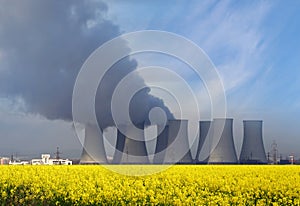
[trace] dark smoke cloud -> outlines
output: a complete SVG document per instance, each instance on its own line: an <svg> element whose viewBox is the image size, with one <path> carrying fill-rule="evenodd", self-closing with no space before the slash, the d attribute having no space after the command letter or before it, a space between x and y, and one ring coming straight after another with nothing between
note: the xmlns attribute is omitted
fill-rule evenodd
<svg viewBox="0 0 300 206"><path fill-rule="evenodd" d="M11 99L20 98L24 100L27 112L41 115L49 119L61 119L69 121L72 119L72 92L76 77L82 64L93 51L106 41L115 37L121 33L119 27L115 25L105 17L108 8L105 3L97 1L68 0L60 1L49 1L27 0L22 1L10 0L5 0L0 2L0 96ZM113 69L106 76L106 80L99 86L96 104L97 113L101 114L100 122L104 128L113 124L110 109L111 94L115 87L122 77L136 67L136 61L126 58L121 65L117 65L118 70ZM134 100L135 112L130 112L135 123L142 122L147 116L150 109L155 106L159 106L165 110L169 118L173 117L161 100L149 94L147 87L134 97L141 100ZM144 84L143 80L136 75L136 84Z"/></svg>
<svg viewBox="0 0 300 206"><path fill-rule="evenodd" d="M125 58L113 65L104 77L98 88L96 98L96 108L98 120L102 128L107 127L113 121L111 113L111 106L110 101L103 101L103 99L111 100L113 92L114 92L117 85L122 79L125 76L137 66L136 60L130 60L129 58ZM130 82L130 86L133 87L140 88L144 87L144 88L136 92L132 98L128 109L124 104L126 102L120 102L117 107L114 108L115 113L117 113L120 118L124 112L129 111L130 116L132 121L135 125L139 127L143 127L143 124L148 124L150 123L148 118L149 112L153 107L159 107L163 109L166 113L168 119L172 119L174 118L167 107L164 104L162 100L153 96L149 94L150 88L146 87L143 79L136 75L134 77L134 81ZM127 93L119 93L117 94L122 97L119 99L125 99L125 96L130 95ZM132 68L125 70L121 68ZM121 122L125 122L125 120Z"/></svg>

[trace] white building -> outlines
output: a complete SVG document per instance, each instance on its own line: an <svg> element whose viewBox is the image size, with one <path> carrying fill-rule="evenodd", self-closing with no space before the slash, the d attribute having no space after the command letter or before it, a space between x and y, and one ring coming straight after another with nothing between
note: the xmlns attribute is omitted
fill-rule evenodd
<svg viewBox="0 0 300 206"><path fill-rule="evenodd" d="M17 161L13 160L15 161L9 161L9 165L29 165L29 162L27 161Z"/></svg>
<svg viewBox="0 0 300 206"><path fill-rule="evenodd" d="M0 157L0 165L5 165L9 164L10 160L10 158L6 157Z"/></svg>
<svg viewBox="0 0 300 206"><path fill-rule="evenodd" d="M42 154L41 157L41 159L32 159L31 162L32 165L72 165L72 161L67 159L63 159L59 158L60 159L54 159L50 158L50 154Z"/></svg>

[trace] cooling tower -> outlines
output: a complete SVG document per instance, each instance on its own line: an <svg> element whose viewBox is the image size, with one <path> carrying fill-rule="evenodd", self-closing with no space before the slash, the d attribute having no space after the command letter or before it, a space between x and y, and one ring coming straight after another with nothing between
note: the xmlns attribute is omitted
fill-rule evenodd
<svg viewBox="0 0 300 206"><path fill-rule="evenodd" d="M117 141L116 148L113 160L113 163L118 164L148 164L149 160L146 147L144 135L144 131L140 129L141 130L139 130L132 125L125 125L127 126L121 125L123 126L117 126L119 127L117 137Z"/></svg>
<svg viewBox="0 0 300 206"><path fill-rule="evenodd" d="M189 144L188 137L188 121L186 120L169 120L168 123L168 142L166 151L165 156L164 163L171 164L177 163L182 164L189 164L193 162Z"/></svg>
<svg viewBox="0 0 300 206"><path fill-rule="evenodd" d="M158 135L156 145L154 157L153 162L155 164L163 164L164 162L165 155L166 153L166 149L168 145L168 131L169 129L168 125L157 125L157 131Z"/></svg>
<svg viewBox="0 0 300 206"><path fill-rule="evenodd" d="M105 164L107 163L107 159L103 141L103 137L100 136L100 132L99 130L100 128L96 125L92 125L88 124L86 125L85 126L85 136L84 145L80 161L81 164Z"/></svg>
<svg viewBox="0 0 300 206"><path fill-rule="evenodd" d="M267 163L267 160L264 147L262 136L262 123L264 122L257 120L246 120L248 121L243 121L244 129L244 136L240 157L240 163Z"/></svg>
<svg viewBox="0 0 300 206"><path fill-rule="evenodd" d="M235 147L233 137L232 127L233 125L233 119L214 119L212 124L213 128L213 135L211 143L211 150L212 148L208 161L208 163L237 163L237 159Z"/></svg>
<svg viewBox="0 0 300 206"><path fill-rule="evenodd" d="M118 129L117 132L117 138L115 150L113 159L112 163L115 164L120 164L122 159L123 151L125 143L126 136Z"/></svg>
<svg viewBox="0 0 300 206"><path fill-rule="evenodd" d="M203 148L204 144L204 142L212 137L212 122L210 121L200 121L199 124L199 130L200 130L198 146L196 156L196 162L199 163L207 163L208 159L208 149L205 153L204 150L206 148ZM200 154L201 152L201 156Z"/></svg>

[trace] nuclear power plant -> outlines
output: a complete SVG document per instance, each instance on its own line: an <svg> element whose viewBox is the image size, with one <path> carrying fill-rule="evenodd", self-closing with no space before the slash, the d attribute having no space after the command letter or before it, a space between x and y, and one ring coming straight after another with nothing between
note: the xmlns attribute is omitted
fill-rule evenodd
<svg viewBox="0 0 300 206"><path fill-rule="evenodd" d="M211 142L211 151L208 159L208 163L228 163L226 164L238 163L233 136L233 127L232 129L233 123L233 119L214 119L212 126L213 126Z"/></svg>
<svg viewBox="0 0 300 206"><path fill-rule="evenodd" d="M165 157L163 163L169 164L173 164L177 163L182 164L189 164L193 162L193 161L190 149L188 137L188 121L186 120L169 120L168 123L168 136L166 136L168 140L167 147L165 154Z"/></svg>
<svg viewBox="0 0 300 206"><path fill-rule="evenodd" d="M145 142L144 135L144 131L138 128L137 128L133 125L123 125L118 127L120 128L119 130L118 128L117 138L116 149L113 161L113 163L118 164L150 164L149 160ZM120 131L121 128L122 131Z"/></svg>
<svg viewBox="0 0 300 206"><path fill-rule="evenodd" d="M153 156L153 164L236 164L240 163L245 164L265 164L267 161L263 142L262 125L262 120L251 120L243 121L244 136L239 160L237 154L233 136L233 119L227 118L222 119L214 119L211 121L199 121L199 136L197 150L195 153L195 158L192 157L191 147L189 141L188 120L168 120L166 125L156 125L157 135L154 155ZM104 140L101 136L100 128L96 125L91 125L87 124L85 128L85 137L84 146L81 158L81 164L150 164L149 154L147 150L147 142L145 141L144 126L137 127L133 125L118 125L115 149L112 161L108 161L104 145Z"/></svg>
<svg viewBox="0 0 300 206"><path fill-rule="evenodd" d="M247 121L243 121L244 131L244 136L240 157L240 163L267 163L266 153L265 152L262 135L262 121L248 120Z"/></svg>
<svg viewBox="0 0 300 206"><path fill-rule="evenodd" d="M166 150L168 146L168 138L169 126L167 125L157 125L157 130L158 136L157 134L157 139L154 156L153 161L154 164L162 164L164 163L165 159Z"/></svg>
<svg viewBox="0 0 300 206"><path fill-rule="evenodd" d="M199 124L199 138L197 150L195 162L198 163L202 163L204 164L208 162L208 159L209 155L204 153L204 154L201 155L201 151L203 154L203 148L205 141L209 140L211 138L212 134L212 121L200 121Z"/></svg>
<svg viewBox="0 0 300 206"><path fill-rule="evenodd" d="M103 137L99 135L100 134L100 128L96 125L86 124L85 127L85 136L84 145L80 161L81 164L105 164L107 163L107 159L104 145L104 141Z"/></svg>

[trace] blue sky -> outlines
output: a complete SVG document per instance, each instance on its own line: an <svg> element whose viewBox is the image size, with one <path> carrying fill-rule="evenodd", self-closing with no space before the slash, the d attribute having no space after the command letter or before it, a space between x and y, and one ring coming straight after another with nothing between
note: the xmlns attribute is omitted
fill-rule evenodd
<svg viewBox="0 0 300 206"><path fill-rule="evenodd" d="M300 123L298 119L300 114L300 1L292 1L184 1L107 1L95 6L101 6L101 18L88 14L90 7L78 11L96 22L104 20L114 25L108 32L106 40L117 36L115 30L120 30L119 34L148 29L168 31L181 35L193 41L207 53L219 72L225 88L228 106L228 116L235 118L235 139L239 150L241 142L242 130L242 119L264 119L264 136L266 151L269 151L273 140L277 141L281 154L296 153L300 159ZM47 134L42 139L55 150L57 144L68 152L81 150L79 142L73 138L74 134L70 124L61 120L50 120L37 113L29 114L22 112L22 105L26 103L26 99L11 97L8 90L0 95L0 114L2 118L0 126L0 138L9 137L9 141L1 147L2 151L9 151L29 153L26 149L17 146L13 143L29 138L33 148L40 147L32 153L46 150L47 146L40 146L41 136L43 136L42 128L47 128ZM0 18L0 67L0 75L4 75L10 68L6 66L6 57L11 52L9 43L1 32L11 29L10 25ZM14 6L0 1L0 13L7 18L17 19L18 13L13 11ZM33 7L32 12L34 18L42 14L39 9L42 5L30 2L18 5L18 9ZM25 24L31 25L30 11L24 19ZM50 47L54 42L46 41L45 45L49 45L49 51L52 51ZM17 84L10 80L10 83L15 90ZM11 12L5 13L6 7L10 7ZM196 80L191 77L191 85L195 84ZM93 40L97 39L97 35L90 35ZM18 73L14 76L20 75L17 80L24 78ZM67 42L63 47L69 47L73 50ZM50 128L57 128L52 134ZM18 21L22 25L22 15ZM87 37L92 32L87 29ZM20 32L16 38L22 39ZM94 42L87 40L87 45ZM102 45L100 40L96 46ZM41 126L37 128L37 121ZM46 20L47 16L40 17ZM71 58L76 58L77 53Z"/></svg>
<svg viewBox="0 0 300 206"><path fill-rule="evenodd" d="M145 29L159 29L176 33L188 38L198 44L210 57L220 72L229 95L233 96L239 96L261 107L272 107L296 109L299 104L299 83L297 82L300 71L298 68L300 56L299 52L300 39L297 34L299 33L299 3L295 1L291 2L273 1L256 1L246 2L224 1L194 1L188 4L180 2L167 1L163 3L157 1L144 3L113 1L108 3L110 10L107 15L120 25L121 29L128 32ZM250 93L255 97L249 97L249 92L245 98L242 94L252 89L256 91Z"/></svg>
<svg viewBox="0 0 300 206"><path fill-rule="evenodd" d="M300 36L300 3L296 1L195 1L188 3L177 1L132 2L108 1L109 9L108 16L120 25L121 29L125 32L135 31L145 29L155 29L174 32L192 40L207 53L219 71L225 87L228 104L228 115L236 118L236 125L241 126L241 119L262 118L265 122L265 137L266 150L269 150L273 140L277 141L282 153L299 153L300 137L299 123L298 119L300 112ZM243 134L238 128L237 137ZM236 137L236 142L241 141Z"/></svg>

